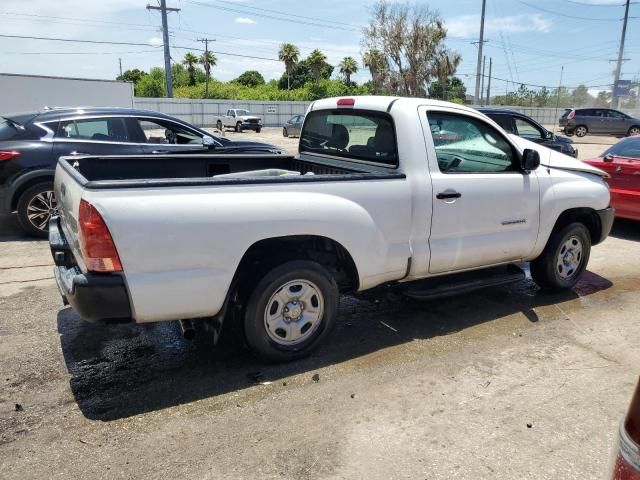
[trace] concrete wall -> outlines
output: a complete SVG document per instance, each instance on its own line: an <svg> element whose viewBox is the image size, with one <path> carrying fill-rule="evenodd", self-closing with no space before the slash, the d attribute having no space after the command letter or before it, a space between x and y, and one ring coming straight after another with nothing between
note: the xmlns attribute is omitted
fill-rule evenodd
<svg viewBox="0 0 640 480"><path fill-rule="evenodd" d="M38 76L0 73L0 114L5 113L25 112L42 110L46 106L50 107L59 106L102 106L133 107L133 84L129 82Z"/></svg>
<svg viewBox="0 0 640 480"><path fill-rule="evenodd" d="M252 113L261 117L265 126L280 126L293 116L305 113L311 102L285 101L275 101L271 102L263 101L206 100L200 99L153 98L135 97L134 101L135 107L157 111L176 117L200 127L214 127L217 118L231 108L239 108L248 110Z"/></svg>

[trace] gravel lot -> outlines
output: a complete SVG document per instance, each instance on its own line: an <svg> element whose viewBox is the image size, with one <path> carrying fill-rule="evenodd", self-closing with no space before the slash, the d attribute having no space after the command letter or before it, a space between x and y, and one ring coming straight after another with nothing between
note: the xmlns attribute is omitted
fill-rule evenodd
<svg viewBox="0 0 640 480"><path fill-rule="evenodd" d="M599 479L607 467L614 436L638 376L640 326L637 315L640 308L640 229L635 222L616 222L611 238L593 250L588 272L573 291L558 295L542 294L530 282L420 304L382 290L342 299L337 327L325 346L309 359L286 365L266 365L250 357L229 330L216 350L203 335L190 343L181 338L177 324L98 326L83 323L71 310L63 307L52 278L48 243L21 237L14 217L0 217L0 479L58 478L303 479L441 479ZM266 129L260 134L240 134L278 143L295 151L295 140L284 142L277 129ZM602 144L583 143L580 153L591 148L600 154Z"/></svg>

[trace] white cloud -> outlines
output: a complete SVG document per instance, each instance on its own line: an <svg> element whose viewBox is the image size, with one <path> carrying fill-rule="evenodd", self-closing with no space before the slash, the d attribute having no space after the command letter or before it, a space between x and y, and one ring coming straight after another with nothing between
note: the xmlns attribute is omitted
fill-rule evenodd
<svg viewBox="0 0 640 480"><path fill-rule="evenodd" d="M236 17L235 19L235 23L244 24L254 24L257 23L253 20L249 18L245 17Z"/></svg>
<svg viewBox="0 0 640 480"><path fill-rule="evenodd" d="M533 32L548 32L552 25L552 21L541 14L527 15L522 14L518 15L490 18L485 19L485 33L500 32L512 33ZM480 17L477 15L464 15L451 18L445 21L445 25L450 36L455 37L473 37L478 35L479 31Z"/></svg>
<svg viewBox="0 0 640 480"><path fill-rule="evenodd" d="M149 44L156 46L164 45L163 44L163 42L162 38L157 37L153 37L148 40Z"/></svg>

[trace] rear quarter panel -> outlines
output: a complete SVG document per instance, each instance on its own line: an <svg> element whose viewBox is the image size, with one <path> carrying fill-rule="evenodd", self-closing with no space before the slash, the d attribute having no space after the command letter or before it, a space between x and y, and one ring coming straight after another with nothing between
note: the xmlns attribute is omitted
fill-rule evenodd
<svg viewBox="0 0 640 480"><path fill-rule="evenodd" d="M293 235L317 235L330 238L343 245L352 256L358 270L361 289L404 277L411 252L409 240L411 228L411 193L406 179L307 183L303 184L187 187L84 191L84 197L98 209L109 227L122 262L136 320L142 322L211 316L220 310L237 267L242 257L252 244L263 239Z"/></svg>

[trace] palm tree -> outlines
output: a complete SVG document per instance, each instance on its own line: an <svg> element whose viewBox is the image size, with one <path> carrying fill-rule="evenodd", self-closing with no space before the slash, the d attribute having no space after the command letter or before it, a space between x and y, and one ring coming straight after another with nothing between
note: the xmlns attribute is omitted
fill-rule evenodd
<svg viewBox="0 0 640 480"><path fill-rule="evenodd" d="M290 76L294 65L298 62L300 53L298 48L294 45L290 43L283 43L280 48L279 53L279 60L284 62L287 75L287 83L288 91L290 88Z"/></svg>
<svg viewBox="0 0 640 480"><path fill-rule="evenodd" d="M215 55L209 51L205 51L199 59L199 63L203 65L205 72L205 98L209 97L208 96L208 85L210 76L211 68L217 65L217 59Z"/></svg>
<svg viewBox="0 0 640 480"><path fill-rule="evenodd" d="M353 58L349 56L343 58L339 65L340 73L344 75L346 84L351 85L351 75L357 73L358 69L359 69L357 61Z"/></svg>
<svg viewBox="0 0 640 480"><path fill-rule="evenodd" d="M194 86L196 83L196 70L195 65L199 63L199 60L197 56L190 52L186 53L182 63L186 65L189 76L189 85Z"/></svg>
<svg viewBox="0 0 640 480"><path fill-rule="evenodd" d="M381 89L384 77L388 69L388 64L385 56L380 50L374 49L370 49L363 54L363 65L368 68L371 74L372 80L373 92L378 94Z"/></svg>
<svg viewBox="0 0 640 480"><path fill-rule="evenodd" d="M307 62L311 71L315 84L319 83L321 77L322 69L326 63L327 58L319 49L314 49L307 58Z"/></svg>

